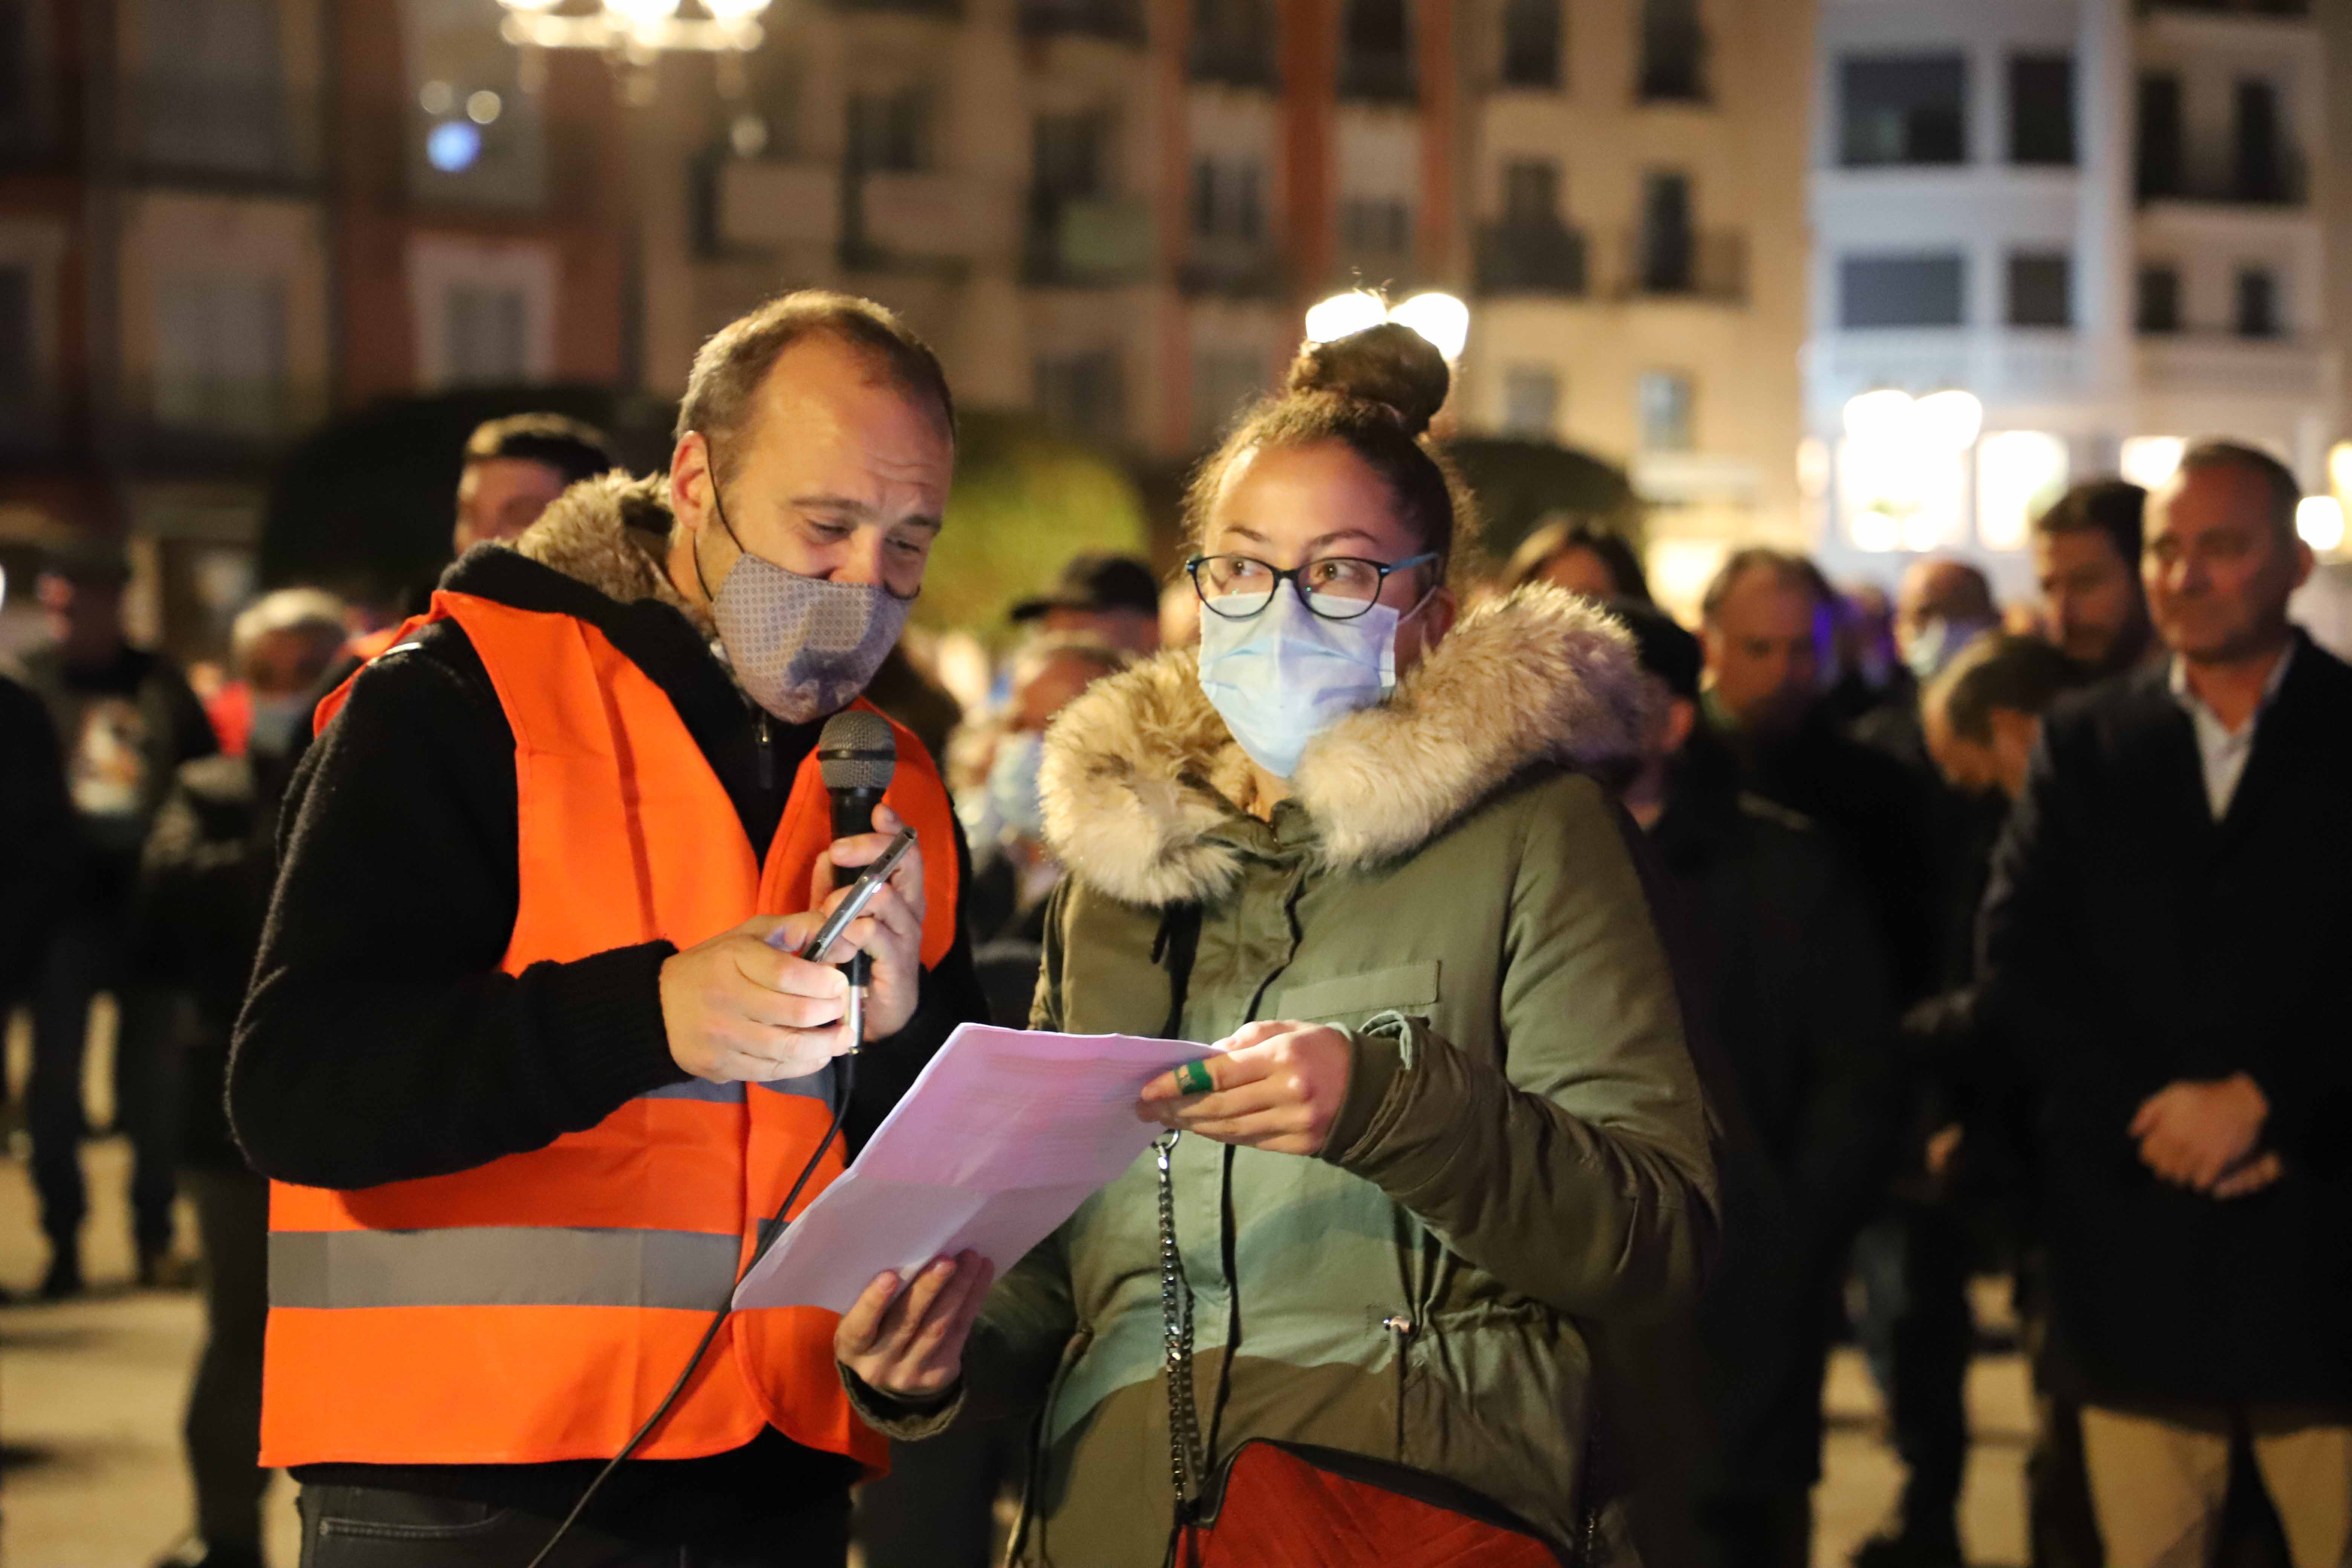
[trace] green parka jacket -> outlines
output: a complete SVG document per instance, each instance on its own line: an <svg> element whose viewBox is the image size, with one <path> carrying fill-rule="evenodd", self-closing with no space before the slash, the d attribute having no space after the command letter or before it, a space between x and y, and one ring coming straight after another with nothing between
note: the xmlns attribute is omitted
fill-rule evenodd
<svg viewBox="0 0 2352 1568"><path fill-rule="evenodd" d="M1643 688L1624 634L1587 603L1549 588L1525 591L1465 618L1381 705L1345 719L1314 741L1271 824L1240 813L1246 763L1201 690L1191 655L1171 654L1089 689L1048 731L1043 780L1048 839L1070 873L1052 908L1034 1027L1157 1035L1171 1010L1171 910L1198 911L1181 1035L1207 1043L1260 1018L1324 1022L1353 1032L1358 1049L1343 1106L1320 1158L1233 1149L1188 1135L1173 1152L1177 1238L1197 1304L1197 1404L1219 1460L1254 1436L1323 1445L1433 1471L1475 1487L1573 1552L1587 1537L1583 1480L1593 1415L1586 1324L1654 1317L1695 1295L1716 1226L1707 1129L1668 970L1615 805L1580 768L1627 752L1643 720ZM1044 1404L1018 1558L1057 1568L1160 1563L1172 1518L1155 1168L1148 1154L999 1281L966 1358L979 1405L1001 1405L1004 1388Z"/></svg>

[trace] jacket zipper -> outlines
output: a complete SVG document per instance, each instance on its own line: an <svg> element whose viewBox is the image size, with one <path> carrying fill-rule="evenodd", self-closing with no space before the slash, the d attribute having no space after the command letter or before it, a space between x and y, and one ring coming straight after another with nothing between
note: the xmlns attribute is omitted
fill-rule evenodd
<svg viewBox="0 0 2352 1568"><path fill-rule="evenodd" d="M769 717L763 709L757 714L756 735L756 775L758 785L762 791L772 791L775 786L775 767Z"/></svg>

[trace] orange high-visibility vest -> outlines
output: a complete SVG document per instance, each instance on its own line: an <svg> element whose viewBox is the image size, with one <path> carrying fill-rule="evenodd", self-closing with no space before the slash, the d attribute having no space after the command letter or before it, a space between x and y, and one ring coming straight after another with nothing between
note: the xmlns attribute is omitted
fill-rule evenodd
<svg viewBox="0 0 2352 1568"><path fill-rule="evenodd" d="M831 1066L803 1079L744 1086L688 1081L631 1100L593 1128L465 1172L344 1192L272 1183L262 1463L506 1464L615 1455L675 1382L831 1119L838 1080ZM431 614L460 624L487 668L515 736L520 898L505 972L665 938L683 950L758 915L806 910L816 860L832 840L829 803L814 753L801 765L764 864L754 853L729 796L661 689L586 622L441 591ZM678 1405L639 1452L646 1458L692 1458L737 1448L771 1424L799 1443L884 1468L887 1447L848 1408L834 1364L835 1313L796 1307L750 1310L729 1318ZM936 964L954 937L957 870L949 796L921 744L894 723L899 761L885 801L918 831L927 879L922 961ZM800 1201L803 1208L844 1166L837 1139Z"/></svg>

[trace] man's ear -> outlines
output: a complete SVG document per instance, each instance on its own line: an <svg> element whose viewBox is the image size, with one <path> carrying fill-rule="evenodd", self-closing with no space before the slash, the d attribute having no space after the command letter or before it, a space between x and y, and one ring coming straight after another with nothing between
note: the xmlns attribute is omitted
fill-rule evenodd
<svg viewBox="0 0 2352 1568"><path fill-rule="evenodd" d="M698 431L688 431L679 437L673 451L668 478L668 500L675 520L690 533L699 533L709 519L713 479L709 465L709 450L705 437Z"/></svg>
<svg viewBox="0 0 2352 1568"><path fill-rule="evenodd" d="M1669 755L1678 753L1688 741L1696 727L1698 711L1696 702L1685 698L1676 697L1670 701L1664 719L1663 731L1664 752Z"/></svg>

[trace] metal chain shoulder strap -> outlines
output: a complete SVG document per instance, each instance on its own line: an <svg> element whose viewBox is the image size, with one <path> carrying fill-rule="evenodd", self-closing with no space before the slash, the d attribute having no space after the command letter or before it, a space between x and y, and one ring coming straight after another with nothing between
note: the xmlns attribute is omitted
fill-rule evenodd
<svg viewBox="0 0 2352 1568"><path fill-rule="evenodd" d="M1194 1299L1183 1268L1176 1237L1171 1157L1181 1133L1171 1130L1153 1141L1158 1190L1158 1212L1164 1357L1167 1380L1171 1476L1180 1520L1186 1518L1201 1500L1205 1458L1198 1417L1193 1366Z"/></svg>

